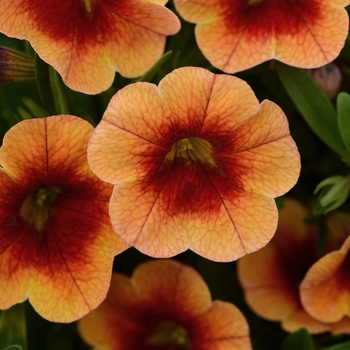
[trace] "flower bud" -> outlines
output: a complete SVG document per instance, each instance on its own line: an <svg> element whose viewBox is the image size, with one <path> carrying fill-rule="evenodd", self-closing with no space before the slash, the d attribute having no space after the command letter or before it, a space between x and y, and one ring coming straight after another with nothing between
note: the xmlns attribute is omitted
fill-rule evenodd
<svg viewBox="0 0 350 350"><path fill-rule="evenodd" d="M312 78L325 94L331 101L337 94L338 94L342 80L342 74L339 68L333 63L331 63L316 69L311 69L306 71Z"/></svg>
<svg viewBox="0 0 350 350"><path fill-rule="evenodd" d="M320 192L317 199L317 204L314 210L315 214L327 213L339 207L347 200L350 190L350 186L349 177L346 177L337 175L326 179L319 183L314 192L316 194Z"/></svg>
<svg viewBox="0 0 350 350"><path fill-rule="evenodd" d="M5 47L0 47L0 83L25 80L32 78L35 76L34 64L33 60L29 57L21 53Z"/></svg>

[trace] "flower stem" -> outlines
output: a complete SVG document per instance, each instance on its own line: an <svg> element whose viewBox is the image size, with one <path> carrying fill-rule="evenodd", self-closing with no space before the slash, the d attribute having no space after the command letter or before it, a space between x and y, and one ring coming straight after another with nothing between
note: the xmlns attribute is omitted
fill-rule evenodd
<svg viewBox="0 0 350 350"><path fill-rule="evenodd" d="M62 86L60 79L57 72L50 66L49 71L49 73L50 83L53 94L56 114L69 114L68 106L67 103Z"/></svg>

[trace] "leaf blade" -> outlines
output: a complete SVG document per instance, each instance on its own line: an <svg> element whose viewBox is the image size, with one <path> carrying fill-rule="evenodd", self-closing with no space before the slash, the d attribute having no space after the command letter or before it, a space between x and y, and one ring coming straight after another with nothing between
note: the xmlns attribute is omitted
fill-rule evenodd
<svg viewBox="0 0 350 350"><path fill-rule="evenodd" d="M284 87L299 111L303 117L315 134L335 152L342 157L346 154L346 149L339 130L336 112L332 104L312 79L306 73L299 69L292 67L290 67L278 62L276 65L277 72Z"/></svg>
<svg viewBox="0 0 350 350"><path fill-rule="evenodd" d="M342 138L347 150L350 151L350 95L344 92L341 92L338 96L337 100L337 104L338 120L339 128Z"/></svg>

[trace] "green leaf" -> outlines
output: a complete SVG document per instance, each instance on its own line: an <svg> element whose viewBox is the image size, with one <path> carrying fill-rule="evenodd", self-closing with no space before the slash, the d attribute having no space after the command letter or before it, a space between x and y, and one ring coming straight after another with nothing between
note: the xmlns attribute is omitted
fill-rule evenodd
<svg viewBox="0 0 350 350"><path fill-rule="evenodd" d="M172 54L172 51L169 51L165 53L146 73L137 80L139 82L150 82L159 70L161 66L165 63Z"/></svg>
<svg viewBox="0 0 350 350"><path fill-rule="evenodd" d="M343 140L346 147L349 152L350 150L350 95L344 92L342 92L338 95L337 100L337 105L338 119L339 129Z"/></svg>
<svg viewBox="0 0 350 350"><path fill-rule="evenodd" d="M276 200L275 201L278 211L282 210L284 208L284 204L283 199L282 197L278 197L274 199Z"/></svg>
<svg viewBox="0 0 350 350"><path fill-rule="evenodd" d="M20 117L19 119L21 120L32 119L33 117L27 110L20 106L17 109L18 113Z"/></svg>
<svg viewBox="0 0 350 350"><path fill-rule="evenodd" d="M53 101L53 97L51 89L49 74L49 66L45 62L41 60L37 53L34 60L35 64L35 71L37 87L40 96L41 102L45 110L46 110L50 113L54 114L54 111L52 107L54 105Z"/></svg>
<svg viewBox="0 0 350 350"><path fill-rule="evenodd" d="M330 347L324 348L321 350L349 350L350 348L350 341L348 341L340 344L334 345Z"/></svg>
<svg viewBox="0 0 350 350"><path fill-rule="evenodd" d="M58 73L50 66L49 69L49 74L50 84L53 95L54 102L55 108L55 113L58 114L69 114L69 111L67 101L64 93L62 80L61 79Z"/></svg>
<svg viewBox="0 0 350 350"><path fill-rule="evenodd" d="M305 328L303 328L288 336L285 340L281 349L282 350L314 350L314 346L313 343L312 338Z"/></svg>
<svg viewBox="0 0 350 350"><path fill-rule="evenodd" d="M20 346L16 345L12 345L8 347L7 347L4 349L2 350L22 350L24 349Z"/></svg>
<svg viewBox="0 0 350 350"><path fill-rule="evenodd" d="M313 80L306 73L299 69L285 65L281 63L277 62L276 67L279 76L284 87L299 111L314 133L334 151L342 157L344 157L346 153L346 149L339 130L336 112L332 104Z"/></svg>
<svg viewBox="0 0 350 350"><path fill-rule="evenodd" d="M0 344L3 346L13 346L13 344L16 344L24 349L28 348L27 347L26 326L26 322L24 308L24 304L18 304L13 306L9 309L1 312L0 317Z"/></svg>
<svg viewBox="0 0 350 350"><path fill-rule="evenodd" d="M27 97L23 97L22 101L25 106L30 112L33 117L38 118L43 118L49 116L49 113L45 110L33 100L31 98Z"/></svg>

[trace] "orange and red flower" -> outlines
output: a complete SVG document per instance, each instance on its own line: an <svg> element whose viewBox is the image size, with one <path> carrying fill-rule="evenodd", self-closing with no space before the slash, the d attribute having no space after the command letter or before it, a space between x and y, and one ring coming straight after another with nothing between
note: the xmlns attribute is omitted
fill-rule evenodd
<svg viewBox="0 0 350 350"><path fill-rule="evenodd" d="M271 59L276 59L290 65L305 68L316 68L330 62L336 58L343 46L348 33L348 16L344 6L349 5L349 0L311 0L305 1L295 0L175 0L175 6L180 15L186 20L197 24L195 31L198 46L212 65L228 73L232 73L244 70Z"/></svg>
<svg viewBox="0 0 350 350"><path fill-rule="evenodd" d="M75 90L92 94L100 93L111 86L116 71L126 77L137 77L147 71L161 56L164 50L166 36L174 34L180 29L180 23L178 19L171 11L163 6L168 0L62 0L58 2L53 0L12 0L10 1L0 1L0 32L12 37L29 40L35 50L42 59L54 67L61 75L66 85Z"/></svg>
<svg viewBox="0 0 350 350"><path fill-rule="evenodd" d="M100 123L95 130L89 142L88 159L92 170L102 179L115 185L110 204L110 216L115 230L125 242L134 246L144 253L156 257L170 257L189 248L210 259L220 261L230 261L264 246L272 237L276 228L278 215L273 197L282 195L294 185L299 175L300 161L296 145L290 136L287 119L279 107L269 101L259 103L249 86L238 78L225 75L216 75L204 69L189 67L176 70L165 77L158 86L147 83L137 83L120 90L112 99Z"/></svg>
<svg viewBox="0 0 350 350"><path fill-rule="evenodd" d="M0 276L0 308L5 309L28 298L32 305L40 315L49 320L60 322L70 322L81 317L99 305L106 296L110 282L113 259L115 255L127 247L114 232L111 226L108 213L108 203L112 190L112 186L101 181L90 171L86 157L86 149L93 127L83 120L73 116L56 116L47 118L22 121L7 132L0 150Z"/></svg>
<svg viewBox="0 0 350 350"><path fill-rule="evenodd" d="M210 293L205 283L198 273L190 267L171 260L162 261L150 261L139 265L130 279L121 274L114 273L112 278L111 287L106 299L99 307L84 317L78 324L78 328L84 340L96 349L133 350L173 349L210 350L218 349L225 350L251 350L248 325L244 317L236 307L230 303L211 300Z"/></svg>
<svg viewBox="0 0 350 350"><path fill-rule="evenodd" d="M259 251L244 257L238 261L238 276L248 304L257 315L272 321L281 321L282 328L289 332L293 332L303 327L311 333L319 333L329 331L333 333L350 333L350 323L349 318L345 317L332 324L324 322L311 316L306 312L301 303L299 290L300 284L308 270L318 259L315 228L302 222L309 214L306 208L293 199L284 198L284 207L280 213L280 219L275 236L268 245Z"/></svg>
<svg viewBox="0 0 350 350"><path fill-rule="evenodd" d="M345 316L350 317L350 278L349 274L350 262L350 235L340 249L327 254L311 266L301 284L300 288L301 300L306 311L316 319L323 322L335 322L339 321Z"/></svg>

